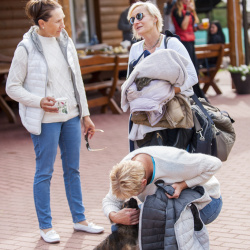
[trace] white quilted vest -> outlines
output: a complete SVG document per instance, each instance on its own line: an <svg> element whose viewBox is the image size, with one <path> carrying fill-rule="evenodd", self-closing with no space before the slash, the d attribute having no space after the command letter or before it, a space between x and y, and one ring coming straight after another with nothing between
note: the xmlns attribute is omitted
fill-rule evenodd
<svg viewBox="0 0 250 250"><path fill-rule="evenodd" d="M37 27L34 26L24 35L24 39L17 46L22 46L26 49L28 56L27 74L24 82L23 87L30 92L38 96L42 97L46 97L46 88L48 80L48 70L47 63L44 56L41 44L36 32ZM80 118L89 114L85 91L84 89L77 56L73 43L68 36L65 30L63 29L59 39L57 40L62 50L63 54L71 69L72 73L72 80L75 92L76 100L79 108L80 114ZM41 134L41 123L44 114L44 110L40 108L29 107L19 103L19 112L23 126L31 133L37 135Z"/></svg>

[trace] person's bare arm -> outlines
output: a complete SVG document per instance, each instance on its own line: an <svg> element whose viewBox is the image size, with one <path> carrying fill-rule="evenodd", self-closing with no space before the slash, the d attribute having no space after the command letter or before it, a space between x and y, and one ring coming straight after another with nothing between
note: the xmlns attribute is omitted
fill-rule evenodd
<svg viewBox="0 0 250 250"><path fill-rule="evenodd" d="M185 15L183 20L181 24L181 28L184 30L185 30L189 27L188 26L190 19L190 15L187 15L187 13L192 13L190 12L194 11L194 7L192 3L191 2L187 4L187 11L186 15Z"/></svg>

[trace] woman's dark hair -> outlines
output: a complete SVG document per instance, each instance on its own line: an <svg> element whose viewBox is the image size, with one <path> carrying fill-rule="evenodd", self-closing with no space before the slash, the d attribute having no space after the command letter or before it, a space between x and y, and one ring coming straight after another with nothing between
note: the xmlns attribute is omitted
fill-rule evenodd
<svg viewBox="0 0 250 250"><path fill-rule="evenodd" d="M208 42L206 43L210 44L219 43L223 43L224 45L225 41L225 36L222 30L222 29L221 25L219 21L212 21L210 24L208 35ZM213 34L210 33L210 29L212 24L216 25L218 30L217 29L217 33L213 35Z"/></svg>
<svg viewBox="0 0 250 250"><path fill-rule="evenodd" d="M52 11L57 8L62 8L62 6L55 0L31 0L27 2L25 10L27 16L33 21L35 25L39 25L38 22L41 19L47 22L48 20L51 16L51 11Z"/></svg>

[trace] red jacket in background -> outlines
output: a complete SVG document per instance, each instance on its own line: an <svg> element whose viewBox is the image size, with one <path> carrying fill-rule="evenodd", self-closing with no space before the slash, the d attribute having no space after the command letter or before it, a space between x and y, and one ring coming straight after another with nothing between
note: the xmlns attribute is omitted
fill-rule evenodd
<svg viewBox="0 0 250 250"><path fill-rule="evenodd" d="M174 15L172 13L172 18L175 28L175 33L180 36L181 41L187 42L194 41L195 41L194 29L193 28L194 21L194 17L192 13L189 16L190 19L189 22L188 26L186 30L183 30L179 25ZM184 4L184 9L182 11L182 16L185 17L186 11L186 7Z"/></svg>

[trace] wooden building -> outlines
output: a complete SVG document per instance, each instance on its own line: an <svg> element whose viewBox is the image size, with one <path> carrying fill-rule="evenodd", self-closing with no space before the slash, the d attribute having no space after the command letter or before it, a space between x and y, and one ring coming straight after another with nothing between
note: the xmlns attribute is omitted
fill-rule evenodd
<svg viewBox="0 0 250 250"><path fill-rule="evenodd" d="M122 40L122 32L117 27L118 20L121 13L124 10L129 6L129 0L115 0L117 1L109 0L59 0L63 7L64 12L66 16L65 19L66 30L78 46L76 47L80 48L90 42L91 38L96 34L98 38L99 42L106 43L112 46L118 46ZM0 54L9 56L13 56L15 50L17 45L22 39L24 33L27 32L32 24L25 14L25 7L27 0L1 0L0 9ZM87 20L87 27L84 27L89 30L88 35L85 42L79 44L76 40L76 23L80 18L74 15L82 15L81 10L77 9L79 3L86 5L85 14L88 16L84 18Z"/></svg>
<svg viewBox="0 0 250 250"><path fill-rule="evenodd" d="M0 54L1 54L13 57L14 52L17 45L22 39L24 33L27 32L31 24L25 14L24 8L25 8L26 1L18 0L1 0L0 7Z"/></svg>
<svg viewBox="0 0 250 250"><path fill-rule="evenodd" d="M92 37L96 34L100 43L105 43L112 46L118 46L122 40L122 32L117 27L118 22L121 12L129 7L129 0L58 0L63 7L64 12L66 16L65 19L66 30L73 39L78 49L86 46L90 42ZM7 55L12 57L17 45L22 39L24 33L27 32L32 24L25 14L25 6L28 0L1 0L0 9L0 54ZM163 9L164 0L158 0L157 3L160 9Z"/></svg>
<svg viewBox="0 0 250 250"><path fill-rule="evenodd" d="M100 43L105 43L112 46L118 46L122 40L122 31L118 30L117 26L120 15L129 5L129 0L57 0L62 4L65 15L66 15L65 20L66 29L73 40L77 48L83 48L89 45L93 38L97 38ZM28 0L1 0L0 7L0 54L6 55L12 57L18 42L22 40L23 34L28 31L31 24L25 14L25 6ZM239 5L239 0L234 1L230 0L228 2L228 12L231 13L231 9L237 9L236 15L238 18L237 20L230 16L229 16L228 26L231 31L230 42L233 44L237 44L234 40L235 31L233 29L235 22L241 28L241 15ZM237 43L240 60L234 63L234 60L232 60L233 65L237 65L243 63L241 35L239 30L239 42ZM163 11L163 7L166 0L155 0L160 10ZM230 6L234 3L236 7Z"/></svg>

